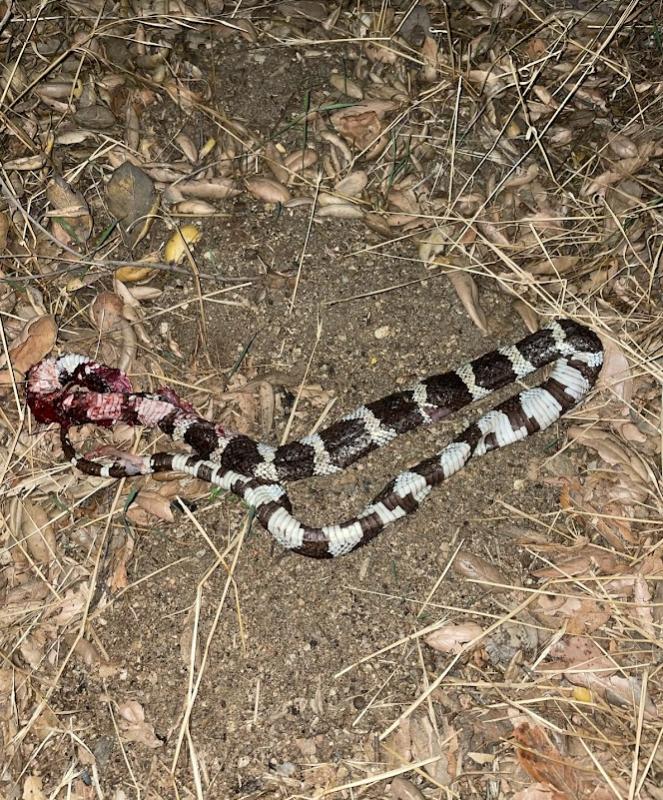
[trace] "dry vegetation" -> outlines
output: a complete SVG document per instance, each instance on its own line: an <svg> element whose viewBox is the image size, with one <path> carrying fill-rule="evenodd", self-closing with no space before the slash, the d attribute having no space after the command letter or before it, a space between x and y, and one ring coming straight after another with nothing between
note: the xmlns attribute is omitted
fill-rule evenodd
<svg viewBox="0 0 663 800"><path fill-rule="evenodd" d="M145 577L132 571L137 530L172 521L175 504L197 525L195 502L209 501L209 488L187 479L114 483L75 474L60 461L57 433L35 427L24 408L22 380L29 367L50 352L84 352L129 371L143 387L172 382L200 410L259 436L287 437L302 405L323 413L332 399L311 374L292 388L297 403L275 431L280 381L258 377L250 359L214 366L209 354L209 308L221 302L229 315L248 304L241 281L228 279L204 256L211 224L238 208L262 207L306 221L299 264L289 273L265 268L265 291L286 291L291 309L299 300L309 231L336 222L364 231L367 252L404 252L433 278L450 282L470 319L483 332L490 328L481 293L494 288L531 330L548 315L573 315L601 333L609 354L599 390L566 428L569 438L542 474L559 489L559 513L545 517L511 508L519 545L531 556L529 574L520 584L475 554L452 548L434 589L450 578L492 588L492 604L457 608L420 596L421 629L383 644L382 653L348 653L348 662L367 662L391 652L421 670L419 693L383 711L372 763L342 751L336 763L317 764L305 742L299 745L307 771L283 763L260 788L238 787L234 797L509 798L520 800L661 800L663 778L660 643L663 596L660 388L663 110L663 6L662 2L474 0L227 2L65 2L46 4L2 0L1 151L0 192L3 488L0 569L0 722L3 736L0 795L15 798L223 797L198 754L192 718L216 623L201 636L195 604L184 625L181 644L188 682L185 710L164 743L140 697L106 702L127 775L112 786L99 779L92 731L73 728L54 698L73 665L105 681L122 670L122 653L107 654L100 631L105 607ZM211 52L232 52L240 83L266 54L314 63L318 78L287 113L258 132L216 96ZM233 575L246 530L239 525L213 566L227 577L218 613L237 602ZM141 785L131 768L141 758L172 770L173 785ZM144 451L155 444L122 426L106 434L106 446ZM184 303L198 318L186 334L170 322ZM58 749L70 754L56 769L50 766ZM76 433L79 447L95 435L85 429ZM366 297L379 290L366 278ZM185 295L168 290L176 279Z"/></svg>

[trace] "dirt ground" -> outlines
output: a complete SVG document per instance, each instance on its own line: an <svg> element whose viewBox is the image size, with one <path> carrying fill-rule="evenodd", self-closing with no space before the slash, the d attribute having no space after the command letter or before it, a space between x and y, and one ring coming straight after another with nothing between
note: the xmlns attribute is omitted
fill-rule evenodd
<svg viewBox="0 0 663 800"><path fill-rule="evenodd" d="M436 657L429 652L413 659L414 642L391 647L426 624L472 607L499 614L499 596L449 574L440 579L458 545L498 565L509 582L521 582L521 563L530 559L514 544L512 515L501 502L543 519L556 511L556 493L539 481L527 479L528 470L546 460L560 433L553 429L532 440L474 463L436 492L416 515L391 528L366 549L332 562L317 562L284 553L256 523L243 543L231 591L215 631L189 727L209 783L206 798L279 796L277 790L312 773L318 784L324 768L351 760L359 765L380 760L375 737L413 701L436 672ZM523 325L509 316L504 296L487 286L483 304L490 317L490 336L482 336L464 314L447 280L424 269L408 243L387 245L352 222L314 224L307 244L295 305L289 312L296 270L309 225L305 214L266 212L256 204L238 203L221 222L204 226L205 251L200 268L226 281L250 281L250 286L227 296L248 301L248 308L211 306L208 319L211 357L222 367L232 366L248 342L257 373L280 372L298 379L313 352L308 378L338 397L331 419L424 375L440 372L526 334ZM102 790L129 792L127 758L135 784L166 796L188 784L190 767L183 752L171 787L170 765L187 699L188 675L180 644L200 585L200 641L204 641L222 596L226 573L199 532L182 520L175 526L140 533L130 579L135 585L104 609L95 623L96 634L119 671L103 681L77 665L65 674L55 702L95 752ZM308 480L292 490L301 518L317 523L339 520L356 513L395 473L440 448L478 411L474 409L430 430L415 433L336 478ZM249 124L267 133L277 109L293 114L310 77L306 67L289 72L278 94L262 91L274 66L268 58L252 83L249 104L245 92L221 96L233 114L247 115ZM139 701L163 746L155 755L119 750L109 708L130 699ZM207 535L220 550L247 519L239 504L222 498L196 514ZM169 321L184 351L196 337L196 316L191 307ZM316 423L319 410L303 407L292 436L304 435ZM240 82L229 58L217 67L229 87ZM264 265L291 278L279 288L270 288ZM278 440L288 416L282 411L270 439ZM386 646L389 651L352 666ZM178 286L168 298L177 301Z"/></svg>
<svg viewBox="0 0 663 800"><path fill-rule="evenodd" d="M456 546L462 545L498 565L509 581L520 581L521 553L502 523L514 524L500 500L542 518L557 507L554 492L526 476L530 465L540 463L558 434L553 430L519 447L486 457L438 490L417 514L391 529L364 550L332 562L317 562L282 552L256 523L242 546L232 591L211 644L208 661L190 726L212 782L208 797L254 797L279 782L279 766L293 763L295 779L324 763L375 760L374 736L417 696L434 670L434 656L415 669L409 642L336 678L336 673L446 614L445 606L499 611L489 591L459 581L452 573L436 585ZM295 309L288 317L289 292L271 292L255 313L242 315L234 308L209 318L218 352L232 361L239 341L258 332L252 354L265 369L297 370L310 354L319 318L323 332L311 365L310 376L339 396L334 414L349 410L365 398L378 397L420 373L430 373L490 349L494 340L481 336L456 308L445 281L428 279L425 285L327 307L323 304L343 297L425 276L418 266L381 256L346 256L368 242L362 232L342 227L314 231ZM197 532L183 522L175 528L140 535L131 579L138 583L100 615L98 633L105 649L121 664L120 674L103 685L78 671L60 701L75 717L75 726L94 730L98 748L114 740L107 700L137 698L166 745L155 761L139 759L131 764L138 785L166 788L175 735L187 699L187 676L178 642L201 580L214 564L214 554ZM456 421L412 436L337 478L308 480L292 493L304 519L319 522L349 517L401 468L436 450L460 424ZM294 263L306 226L286 217L276 220L253 209L241 209L213 236L224 275L251 274L244 243L262 234L280 265ZM197 517L219 549L243 524L243 512L237 504L221 500ZM200 633L203 640L222 593L226 572L218 565L203 586ZM110 790L126 772L123 755L116 746L99 767L102 784ZM524 331L499 314L500 297L492 298L494 336L505 342L519 337ZM317 419L305 414L293 434L303 434ZM375 329L388 324L388 340L375 340ZM416 616L434 588L423 617Z"/></svg>

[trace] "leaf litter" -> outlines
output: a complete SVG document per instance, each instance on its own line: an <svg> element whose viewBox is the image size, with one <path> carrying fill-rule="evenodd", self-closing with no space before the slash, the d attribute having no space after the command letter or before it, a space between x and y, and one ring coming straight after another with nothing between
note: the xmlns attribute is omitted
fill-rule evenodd
<svg viewBox="0 0 663 800"><path fill-rule="evenodd" d="M287 402L279 379L261 374L249 353L225 375L205 365L205 304L215 298L242 307L247 301L236 288L209 289L203 219L221 218L237 203L256 201L275 214L301 215L310 224L364 225L369 246L388 253L395 242L405 242L432 279L448 280L468 318L484 333L490 328L484 290L489 284L530 330L544 314L571 314L596 326L607 348L600 392L573 416L568 445L551 455L538 477L560 491L555 518L515 510L528 558L521 581L477 555L458 551L453 579L484 590L475 607L440 610L441 619L416 634L423 639L411 666L421 670L421 694L403 708L393 707L381 748L338 763L313 763L303 780L280 768L272 796L346 794L357 783L366 797L492 796L525 800L659 800L662 796L660 637L663 564L659 552L661 499L660 170L660 35L655 6L633 2L575 3L572 8L504 2L342 4L302 2L218 4L213 16L183 2L167 15L159 6L124 17L119 6L85 16L76 2L64 3L54 17L29 9L30 28L15 4L6 4L0 34L7 51L1 77L4 122L0 212L3 412L0 419L6 451L0 577L3 661L0 667L0 705L5 757L0 779L9 797L90 797L87 768L43 781L41 752L67 729L48 703L71 656L106 678L120 669L121 654L106 654L91 619L129 587L136 528L172 521L179 505L209 498L209 487L178 475L130 482L109 503L109 483L72 473L62 462L56 435L33 427L22 406L21 383L28 368L54 349L81 351L131 372L142 389L179 379L178 389L203 412L238 430L267 437ZM268 137L212 102L206 75L186 54L212 34L246 57L271 44L302 59L344 42L343 57L311 91L297 118L273 124ZM112 711L121 748L163 749L142 704L129 696ZM99 454L161 446L120 425L102 435L86 428L74 434L79 449L94 440ZM171 315L180 304L198 312L198 339L190 349L196 379L189 379ZM185 726L192 795L214 784L186 726L196 697L192 685ZM206 668L194 612L182 624L182 649L193 648L196 675ZM333 398L315 383L301 382L298 397L324 415ZM185 273L192 291L167 307L168 286ZM161 110L185 128L169 132L155 123ZM80 765L101 763L104 754L81 747ZM207 129L203 139L190 134L195 124ZM270 273L295 292L288 275ZM316 761L315 745L301 754Z"/></svg>

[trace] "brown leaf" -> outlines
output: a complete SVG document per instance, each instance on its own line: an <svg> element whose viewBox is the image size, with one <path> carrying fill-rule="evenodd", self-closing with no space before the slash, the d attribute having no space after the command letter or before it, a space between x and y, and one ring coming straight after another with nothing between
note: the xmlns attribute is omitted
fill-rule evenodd
<svg viewBox="0 0 663 800"><path fill-rule="evenodd" d="M249 193L261 201L275 204L279 203L283 204L290 200L290 192L280 183L272 179L255 177L247 179L245 183L247 189Z"/></svg>
<svg viewBox="0 0 663 800"><path fill-rule="evenodd" d="M199 641L194 642L194 634L196 619L196 610L194 605L189 610L183 622L182 629L179 639L179 643L180 657L183 665L188 668L191 665L192 647L194 647L194 669L198 670L200 668L201 660Z"/></svg>
<svg viewBox="0 0 663 800"><path fill-rule="evenodd" d="M25 781L23 785L22 796L22 800L46 800L46 795L43 791L43 785L41 776L31 775L25 778Z"/></svg>
<svg viewBox="0 0 663 800"><path fill-rule="evenodd" d="M47 565L57 557L57 551L55 534L48 515L44 509L43 505L38 505L27 500L22 503L21 532L28 551L36 563L43 565Z"/></svg>
<svg viewBox="0 0 663 800"><path fill-rule="evenodd" d="M548 737L543 728L524 721L515 728L514 735L517 743L516 754L521 767L537 782L547 785L561 793L570 800L580 800L584 782L583 777L571 761L565 759Z"/></svg>
<svg viewBox="0 0 663 800"><path fill-rule="evenodd" d="M354 198L361 194L366 187L368 180L367 172L359 170L351 173L334 185L334 194L339 197L344 198Z"/></svg>
<svg viewBox="0 0 663 800"><path fill-rule="evenodd" d="M65 592L63 601L53 608L54 613L50 620L59 626L66 626L79 619L80 616L87 604L89 588L86 584L79 584L78 589L71 589Z"/></svg>
<svg viewBox="0 0 663 800"><path fill-rule="evenodd" d="M129 583L128 578L127 569L132 557L134 548L134 540L132 536L127 536L122 544L113 550L111 561L109 566L107 583L110 593L114 594L127 587Z"/></svg>
<svg viewBox="0 0 663 800"><path fill-rule="evenodd" d="M455 778L458 746L457 734L444 723L444 730L438 734L426 715L411 719L411 732L412 752L414 760L422 760L439 755L439 759L425 766L424 770L430 775L433 780L444 786L448 785Z"/></svg>
<svg viewBox="0 0 663 800"><path fill-rule="evenodd" d="M339 133L347 140L360 149L366 148L379 138L383 129L383 120L386 113L397 108L396 104L390 101L383 101L376 100L363 103L335 112L331 117L331 122Z"/></svg>
<svg viewBox="0 0 663 800"><path fill-rule="evenodd" d="M171 500L156 492L143 489L137 495L134 502L137 506L153 516L168 522L173 522L174 518L171 507Z"/></svg>
<svg viewBox="0 0 663 800"><path fill-rule="evenodd" d="M2 211L0 214L0 254L3 254L6 248L9 229L10 227L10 217L6 212Z"/></svg>
<svg viewBox="0 0 663 800"><path fill-rule="evenodd" d="M364 93L360 85L348 78L345 74L333 73L330 77L330 83L333 88L349 97L358 100L362 100L364 96Z"/></svg>
<svg viewBox="0 0 663 800"><path fill-rule="evenodd" d="M630 403L633 393L633 378L628 359L619 345L612 336L610 337L603 335L601 339L604 350L604 362L597 383L599 387L607 388L615 394L626 403Z"/></svg>
<svg viewBox="0 0 663 800"><path fill-rule="evenodd" d="M643 630L650 639L655 642L657 638L653 617L653 610L651 594L647 583L642 575L635 575L634 590L635 614L638 619Z"/></svg>
<svg viewBox="0 0 663 800"><path fill-rule="evenodd" d="M559 792L549 786L540 783L536 783L517 793L513 796L512 800L569 800L568 795Z"/></svg>
<svg viewBox="0 0 663 800"><path fill-rule="evenodd" d="M49 214L53 222L53 232L58 241L66 245L73 243L82 244L88 240L92 231L92 219L88 206L82 193L71 187L60 175L54 175L46 189L47 198L51 206Z"/></svg>
<svg viewBox="0 0 663 800"><path fill-rule="evenodd" d="M167 263L178 264L185 260L189 253L201 238L203 233L194 225L187 224L180 227L177 227L166 243L164 250L164 258Z"/></svg>
<svg viewBox="0 0 663 800"><path fill-rule="evenodd" d="M410 780L400 775L392 780L390 787L390 796L391 800L425 800L424 796L420 790Z"/></svg>
<svg viewBox="0 0 663 800"><path fill-rule="evenodd" d="M426 643L434 649L444 653L459 653L463 650L463 646L481 636L483 629L476 623L470 621L460 624L454 624L446 625L434 631L425 638Z"/></svg>
<svg viewBox="0 0 663 800"><path fill-rule="evenodd" d="M50 316L34 317L26 323L18 338L12 345L9 351L10 362L15 371L20 372L20 378L35 364L50 353L55 344L57 333L57 328L54 318ZM1 370L0 375L0 385L8 385L11 381L8 370Z"/></svg>
<svg viewBox="0 0 663 800"><path fill-rule="evenodd" d="M189 196L207 200L219 200L231 198L237 196L240 192L229 178L218 178L213 180L189 181L182 181L177 184L177 188L180 193L185 196Z"/></svg>
<svg viewBox="0 0 663 800"><path fill-rule="evenodd" d="M162 746L162 742L156 737L153 725L146 722L143 708L137 701L131 700L118 705L118 711L122 718L120 721L120 727L124 736L127 740L139 743L151 748L158 748Z"/></svg>
<svg viewBox="0 0 663 800"><path fill-rule="evenodd" d="M116 294L112 292L100 292L93 301L90 308L90 315L94 324L101 333L107 333L117 328L119 323L123 318L123 310L124 304L121 298Z"/></svg>
<svg viewBox="0 0 663 800"><path fill-rule="evenodd" d="M574 269L580 260L580 256L568 255L563 255L559 256L551 256L543 260L527 266L525 268L528 273L535 275L561 275Z"/></svg>
<svg viewBox="0 0 663 800"><path fill-rule="evenodd" d="M594 671L601 670L602 674L606 676L614 673L619 667L607 656L591 638L583 636L565 636L550 648L549 655L556 659L560 659L567 668L572 667L579 670Z"/></svg>
<svg viewBox="0 0 663 800"><path fill-rule="evenodd" d="M410 762L413 758L412 753L411 718L407 717L401 721L396 730L391 733L384 742L383 746L387 756L387 763L391 766L399 767L404 763Z"/></svg>
<svg viewBox="0 0 663 800"><path fill-rule="evenodd" d="M148 232L159 204L159 198L151 178L140 168L127 161L114 171L106 187L106 196L109 209L112 215L118 220L121 233L128 247L133 248Z"/></svg>
<svg viewBox="0 0 663 800"><path fill-rule="evenodd" d="M479 294L477 285L473 277L468 273L460 271L453 271L449 276L452 284L458 296L473 322L484 334L488 334L487 318L479 302Z"/></svg>
<svg viewBox="0 0 663 800"><path fill-rule="evenodd" d="M496 584L507 585L507 580L501 571L484 559L466 550L459 550L453 562L453 571L466 578L481 582L485 582L491 584ZM499 591L498 587L493 587L493 590Z"/></svg>
<svg viewBox="0 0 663 800"><path fill-rule="evenodd" d="M611 612L601 607L599 603L593 600L576 596L559 597L540 594L537 598L531 609L536 617L548 623L558 625L560 624L560 617L566 620L566 629L569 634L588 634L605 624L611 618Z"/></svg>

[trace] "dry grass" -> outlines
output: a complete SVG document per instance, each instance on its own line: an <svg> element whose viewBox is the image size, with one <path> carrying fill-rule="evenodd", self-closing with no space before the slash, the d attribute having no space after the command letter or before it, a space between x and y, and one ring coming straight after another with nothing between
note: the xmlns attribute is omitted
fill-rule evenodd
<svg viewBox="0 0 663 800"><path fill-rule="evenodd" d="M661 395L662 109L663 4L635 2L568 3L467 0L451 3L226 3L221 16L198 4L112 6L71 1L58 5L5 4L0 110L2 122L0 292L5 399L0 418L5 447L1 569L0 717L4 750L0 789L7 797L64 798L144 796L132 750L162 747L139 701L107 702L126 769L123 790L103 791L86 731L75 730L51 703L73 661L104 676L109 663L96 627L107 606L123 602L134 538L117 530L171 519L175 498L216 557L183 628L188 678L185 702L169 741L171 786L149 787L149 796L217 796L190 724L220 617L234 605L243 642L241 591L233 579L246 527L220 551L182 500L204 497L208 489L188 480L120 484L108 495L104 482L74 474L60 460L53 431L36 429L23 407L21 382L27 368L53 349L83 351L131 371L144 385L165 381L209 414L223 400L225 419L257 434L273 427L275 388L238 364L224 375L210 367L207 316L214 304L245 308L251 279L224 286L199 256L195 232L160 251L172 228L222 219L237 198L251 198L308 220L295 275L265 268L270 281L288 288L292 310L306 275L310 230L330 218L366 228L366 251L392 254L403 244L429 268L425 280L450 281L474 324L488 331L480 289L494 287L530 328L549 315L575 317L601 333L609 353L600 388L571 422L574 457L564 445L541 470L562 496L557 512L529 514L502 503L496 510L531 557L529 582L516 586L485 561L456 547L427 597L401 597L420 606L421 628L348 665L347 671L394 653L394 676L405 662L421 671L421 692L403 708L389 708L372 763L347 760L301 781L286 771L266 777L260 797L514 798L520 800L660 800L663 796L660 651L663 563L659 548L663 515ZM336 69L322 86L302 100L296 119L269 120L273 136L260 136L213 101L214 77L188 61L181 44L210 37L234 47L240 63L250 53L331 54ZM492 592L493 605L461 608L440 603L438 588L451 572ZM201 598L210 576L221 569L227 577L210 626L201 627ZM298 402L313 399L326 417L334 400L308 383L312 351L303 378L291 386ZM172 322L186 304L196 312L184 357ZM365 299L410 286L410 281L329 300L329 305ZM146 449L132 430L119 428L108 437L116 447ZM77 754L60 775L47 767L54 746ZM184 301L166 302L168 283L177 276L189 285ZM125 163L141 168L113 188L110 178ZM378 687L359 717L381 704L389 679ZM207 142L189 135L189 119L211 133ZM198 365L195 382L186 369L193 359ZM428 648L440 653L431 670ZM128 215L117 223L114 207Z"/></svg>

